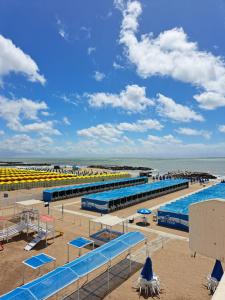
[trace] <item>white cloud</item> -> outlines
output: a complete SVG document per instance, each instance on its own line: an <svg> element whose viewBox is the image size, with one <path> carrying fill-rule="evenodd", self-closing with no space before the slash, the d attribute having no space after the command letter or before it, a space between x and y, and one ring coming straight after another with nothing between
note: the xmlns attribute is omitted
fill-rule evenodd
<svg viewBox="0 0 225 300"><path fill-rule="evenodd" d="M9 99L2 96L0 96L0 117L6 120L7 122L7 126L11 129L16 130L17 128L20 124L21 119L36 120L38 119L38 112L44 110L48 108L46 103L42 101L43 102L35 102L31 100L24 98L23 98L16 100L9 100Z"/></svg>
<svg viewBox="0 0 225 300"><path fill-rule="evenodd" d="M46 154L46 152L51 153L53 148L51 147L53 142L53 140L49 137L41 136L43 137L36 138L32 138L29 136L25 134L20 134L22 135L16 135L9 137L11 138L6 139L1 143L0 144L0 153L2 153L2 155L6 155L27 154Z"/></svg>
<svg viewBox="0 0 225 300"><path fill-rule="evenodd" d="M219 127L219 131L222 133L225 133L225 125L220 125Z"/></svg>
<svg viewBox="0 0 225 300"><path fill-rule="evenodd" d="M63 24L62 20L57 17L56 16L56 20L58 28L58 33L62 39L63 38L64 40L68 40L69 36L67 32L66 33L66 28L64 22Z"/></svg>
<svg viewBox="0 0 225 300"><path fill-rule="evenodd" d="M205 92L197 96L196 94L194 97L197 102L198 102L200 107L207 110L212 110L221 107L225 106L225 94L222 95L222 94L214 92Z"/></svg>
<svg viewBox="0 0 225 300"><path fill-rule="evenodd" d="M114 0L114 6L118 9L122 11L125 7L125 1L123 0Z"/></svg>
<svg viewBox="0 0 225 300"><path fill-rule="evenodd" d="M64 29L60 28L58 32L61 37L66 40L67 38L67 34Z"/></svg>
<svg viewBox="0 0 225 300"><path fill-rule="evenodd" d="M116 69L124 69L124 67L116 62L114 60L113 64L113 68Z"/></svg>
<svg viewBox="0 0 225 300"><path fill-rule="evenodd" d="M50 116L50 113L47 111L43 111L40 113L44 116Z"/></svg>
<svg viewBox="0 0 225 300"><path fill-rule="evenodd" d="M194 86L202 88L204 92L211 93L210 96L214 93L220 94L222 98L214 97L210 97L210 106L204 103L205 95L195 95L200 103L201 107L211 109L221 106L225 106L224 98L225 94L225 64L223 58L215 56L211 53L199 50L198 44L190 41L187 35L182 28L175 28L162 32L155 38L152 33L143 35L139 39L135 36L138 28L138 18L142 12L141 2L137 1L128 1L126 6L124 6L124 1L116 1L116 5L123 12L123 19L120 34L120 43L125 46L127 57L137 68L137 72L141 77L146 78L153 76L169 76L177 80L192 84Z"/></svg>
<svg viewBox="0 0 225 300"><path fill-rule="evenodd" d="M87 96L89 100L89 104L94 107L99 107L110 106L116 108L122 108L122 109L132 113L144 111L148 106L152 106L154 104L152 100L146 97L146 92L145 87L141 87L137 85L127 85L124 90L121 91L120 94L101 93L87 94Z"/></svg>
<svg viewBox="0 0 225 300"><path fill-rule="evenodd" d="M98 71L95 71L94 75L93 76L96 81L101 81L105 78L105 74Z"/></svg>
<svg viewBox="0 0 225 300"><path fill-rule="evenodd" d="M117 124L105 123L107 124L101 124L77 131L78 136L84 137L85 138L92 139L97 141L101 141L109 143L122 142L126 140L126 141L130 141L130 139L124 135L124 132L145 132L151 130L160 130L164 127L163 126L159 121L151 119L147 119L143 120L138 120L135 122L131 123L125 122Z"/></svg>
<svg viewBox="0 0 225 300"><path fill-rule="evenodd" d="M67 125L71 125L71 124L70 120L66 117L64 117L63 120L64 124Z"/></svg>
<svg viewBox="0 0 225 300"><path fill-rule="evenodd" d="M36 102L29 99L23 98L16 100L11 100L0 95L0 118L5 119L7 127L14 131L23 132L37 132L41 134L45 133L57 135L61 133L56 129L54 127L54 121L41 122L38 117L38 113L44 111L48 108L46 103L42 101L43 102ZM32 121L36 121L29 124L24 124L24 121L28 121L27 120Z"/></svg>
<svg viewBox="0 0 225 300"><path fill-rule="evenodd" d="M147 119L145 120L139 120L137 121L132 123L124 122L117 125L117 128L122 131L143 132L145 132L151 129L157 130L161 130L163 127L163 125L157 120L151 119Z"/></svg>
<svg viewBox="0 0 225 300"><path fill-rule="evenodd" d="M179 128L175 131L178 133L183 135L192 136L202 136L207 139L210 139L211 135L211 132L204 130L200 130L189 128L181 127L183 128Z"/></svg>
<svg viewBox="0 0 225 300"><path fill-rule="evenodd" d="M54 128L54 122L52 121L47 121L45 122L37 122L29 124L24 125L20 124L20 126L14 131L25 132L36 132L42 135L46 134L51 135L61 135L60 131Z"/></svg>
<svg viewBox="0 0 225 300"><path fill-rule="evenodd" d="M88 55L90 55L97 50L96 49L95 47L89 47L87 50Z"/></svg>
<svg viewBox="0 0 225 300"><path fill-rule="evenodd" d="M194 143L186 144L181 141L176 139L173 141L173 136L169 137L165 139L167 140L162 142L163 138L160 139L150 138L150 140L139 140L141 147L137 148L133 147L133 154L139 155L143 156L143 155L151 157L166 157L164 158L173 157L213 157L225 156L225 143L216 143L212 144L206 143Z"/></svg>
<svg viewBox="0 0 225 300"><path fill-rule="evenodd" d="M86 35L84 36L86 39L90 39L91 37L91 28L84 26L83 26L80 28L81 32L82 32Z"/></svg>
<svg viewBox="0 0 225 300"><path fill-rule="evenodd" d="M21 49L15 46L11 40L6 38L1 35L0 36L0 81L5 76L11 73L20 73L24 75L28 78L29 81L34 82L39 82L42 84L44 84L46 80L45 80L44 76L39 73L39 69L36 63L29 55L24 53Z"/></svg>
<svg viewBox="0 0 225 300"><path fill-rule="evenodd" d="M112 143L116 142L120 142L121 137L122 135L122 131L121 131L111 124L99 124L99 125L87 128L87 129L78 130L77 133L79 136L91 139L98 140L98 141L101 140L104 142Z"/></svg>
<svg viewBox="0 0 225 300"><path fill-rule="evenodd" d="M169 135L162 136L148 135L147 139L144 140L142 139L139 140L145 145L152 144L165 144L163 145L172 144L177 144L181 143L181 141L173 136L174 135L169 134Z"/></svg>
<svg viewBox="0 0 225 300"><path fill-rule="evenodd" d="M78 106L78 101L80 100L81 96L77 94L72 94L66 95L64 94L57 97L61 99L66 103L71 104L75 106Z"/></svg>
<svg viewBox="0 0 225 300"><path fill-rule="evenodd" d="M157 110L160 116L165 117L171 119L175 121L183 122L198 121L202 121L204 120L203 116L190 109L189 107L177 103L172 99L167 97L161 94L158 94L156 99L158 104L157 106Z"/></svg>
<svg viewBox="0 0 225 300"><path fill-rule="evenodd" d="M3 130L0 130L0 136L3 136L5 133Z"/></svg>

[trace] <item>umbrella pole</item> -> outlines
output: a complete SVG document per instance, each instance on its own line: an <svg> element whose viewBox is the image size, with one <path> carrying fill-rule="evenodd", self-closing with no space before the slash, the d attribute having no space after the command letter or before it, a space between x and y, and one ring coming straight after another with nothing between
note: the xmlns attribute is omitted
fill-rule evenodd
<svg viewBox="0 0 225 300"><path fill-rule="evenodd" d="M131 275L131 253L129 249L129 269Z"/></svg>
<svg viewBox="0 0 225 300"><path fill-rule="evenodd" d="M46 248L47 246L47 232L48 228L47 225L47 221L46 224L46 229L45 236Z"/></svg>
<svg viewBox="0 0 225 300"><path fill-rule="evenodd" d="M149 255L148 246L148 242L147 238L145 242L146 246L146 257L150 256Z"/></svg>
<svg viewBox="0 0 225 300"><path fill-rule="evenodd" d="M67 262L69 262L69 244L67 244Z"/></svg>

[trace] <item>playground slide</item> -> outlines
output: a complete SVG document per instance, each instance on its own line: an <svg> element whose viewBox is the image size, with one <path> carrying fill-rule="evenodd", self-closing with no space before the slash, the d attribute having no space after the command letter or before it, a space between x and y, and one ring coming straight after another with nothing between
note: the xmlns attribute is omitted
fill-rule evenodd
<svg viewBox="0 0 225 300"><path fill-rule="evenodd" d="M37 236L29 243L26 245L24 249L27 251L29 251L33 248L42 240L46 233L42 231L40 232L39 232Z"/></svg>
<svg viewBox="0 0 225 300"><path fill-rule="evenodd" d="M0 239L2 240L13 237L13 236L18 234L24 230L25 229L25 225L21 224L17 225L14 225L9 227L5 229L0 231Z"/></svg>

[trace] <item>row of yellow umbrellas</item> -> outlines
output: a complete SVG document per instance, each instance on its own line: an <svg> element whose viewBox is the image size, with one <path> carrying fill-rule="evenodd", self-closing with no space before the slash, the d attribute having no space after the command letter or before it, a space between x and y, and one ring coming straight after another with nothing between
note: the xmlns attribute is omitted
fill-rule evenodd
<svg viewBox="0 0 225 300"><path fill-rule="evenodd" d="M105 177L120 177L127 174L128 173L122 172L120 173L111 173L99 175L81 176L74 177L74 178L69 177L59 178L61 177L55 178L48 178L41 180L36 179L30 180L26 180L16 181L11 180L4 182L0 181L0 184L3 185L20 184L37 183L41 183L51 181L71 181L78 180L82 179L82 180L98 178Z"/></svg>
<svg viewBox="0 0 225 300"><path fill-rule="evenodd" d="M58 176L43 176L35 178L6 178L5 177L4 182L9 182L18 181L22 182L37 181L41 181L41 179L46 180L57 180L82 179L92 178L101 177L106 177L121 176L127 174L125 173L110 173L106 174L96 175L76 176L67 176L62 177ZM3 179L2 181L0 177L0 182L3 182Z"/></svg>

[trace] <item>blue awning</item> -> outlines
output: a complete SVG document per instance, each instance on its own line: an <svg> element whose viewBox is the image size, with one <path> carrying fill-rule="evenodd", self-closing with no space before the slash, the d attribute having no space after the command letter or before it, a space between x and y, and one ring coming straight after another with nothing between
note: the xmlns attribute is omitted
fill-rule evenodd
<svg viewBox="0 0 225 300"><path fill-rule="evenodd" d="M77 248L83 248L88 245L93 244L93 241L85 238L83 237L79 237L69 242L68 244Z"/></svg>
<svg viewBox="0 0 225 300"><path fill-rule="evenodd" d="M52 257L46 254L42 253L38 255L37 255L23 261L24 264L34 269L36 269L42 267L42 266L51 262L55 261L55 258Z"/></svg>
<svg viewBox="0 0 225 300"><path fill-rule="evenodd" d="M124 234L119 237L96 249L88 253L61 267L59 267L52 271L0 297L0 300L43 300L48 298L54 295L61 290L65 288L69 285L76 282L80 278L108 263L112 260L141 242L145 240L144 234L137 232L131 232Z"/></svg>

